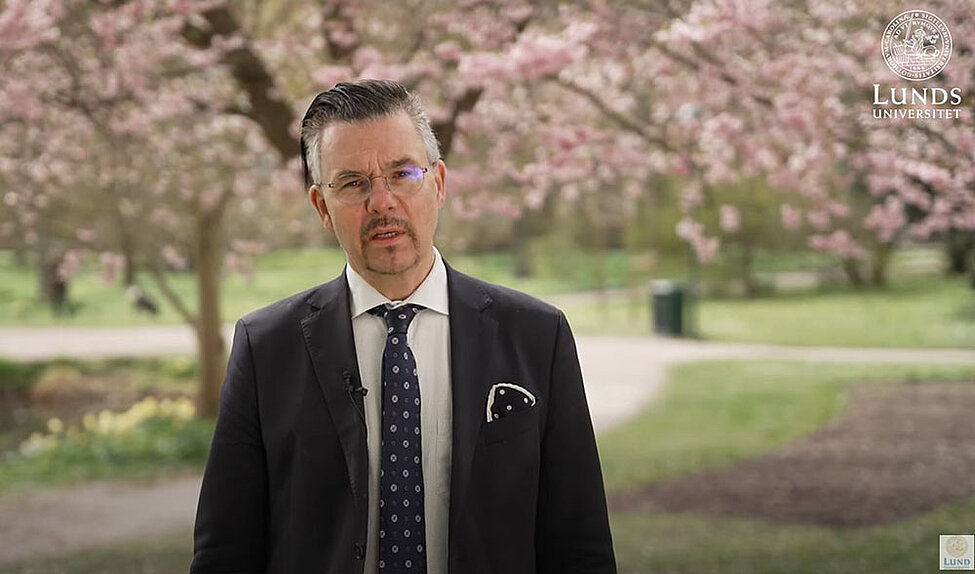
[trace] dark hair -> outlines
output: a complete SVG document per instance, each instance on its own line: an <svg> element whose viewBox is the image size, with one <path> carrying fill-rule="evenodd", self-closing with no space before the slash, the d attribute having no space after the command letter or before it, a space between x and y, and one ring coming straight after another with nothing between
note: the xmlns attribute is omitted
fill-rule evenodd
<svg viewBox="0 0 975 574"><path fill-rule="evenodd" d="M340 83L329 90L319 93L314 99L302 119L300 137L303 174L306 188L314 184L321 184L321 137L323 129L328 125L335 122L355 123L388 116L404 110L410 116L425 146L428 159L431 163L439 159L439 145L430 125L429 119L418 97L397 81L367 79L354 82Z"/></svg>

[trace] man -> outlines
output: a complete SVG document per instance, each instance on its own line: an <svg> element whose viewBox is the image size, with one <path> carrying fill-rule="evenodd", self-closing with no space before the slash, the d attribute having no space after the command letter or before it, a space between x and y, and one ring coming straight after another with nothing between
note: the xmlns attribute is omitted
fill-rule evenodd
<svg viewBox="0 0 975 574"><path fill-rule="evenodd" d="M302 145L308 195L325 228L334 232L348 259L343 276L244 316L237 325L198 509L192 572L508 574L615 573L601 473L573 338L562 312L526 295L471 278L448 267L432 244L439 211L444 204L446 169L427 118L417 98L396 82L370 80L340 84L316 97L302 121Z"/></svg>

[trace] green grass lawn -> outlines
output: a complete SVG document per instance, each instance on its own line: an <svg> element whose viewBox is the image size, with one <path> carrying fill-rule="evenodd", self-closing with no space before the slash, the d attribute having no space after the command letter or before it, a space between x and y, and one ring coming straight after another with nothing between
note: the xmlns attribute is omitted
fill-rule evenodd
<svg viewBox="0 0 975 574"><path fill-rule="evenodd" d="M702 339L808 346L900 347L975 347L975 294L962 278L948 280L937 277L896 278L887 288L856 291L843 289L780 295L754 299L705 299L691 309L688 319L698 326ZM593 299L567 303L563 306L575 333L642 335L650 332L649 303L642 296L623 295L609 298L605 304Z"/></svg>
<svg viewBox="0 0 975 574"><path fill-rule="evenodd" d="M846 386L861 381L968 381L975 385L975 367L822 365L776 362L712 362L675 367L666 390L657 402L628 423L598 438L606 482L610 489L676 476L760 453L818 428L842 411ZM879 572L903 574L936 570L938 533L970 532L975 520L975 498L890 525L866 528L837 528L775 524L761 520L680 514L614 513L611 518L620 574L713 572L751 574ZM186 529L168 535L134 543L41 557L0 568L0 574L125 572L135 574L185 573L190 558L191 539Z"/></svg>
<svg viewBox="0 0 975 574"><path fill-rule="evenodd" d="M876 289L862 292L840 291L800 295L786 295L752 301L742 300L712 300L701 303L699 318L704 338L734 341L773 341L781 344L894 347L975 347L975 294L963 279L924 278L896 279L889 289Z"/></svg>
<svg viewBox="0 0 975 574"><path fill-rule="evenodd" d="M760 362L717 362L686 365L674 369L663 397L640 416L600 438L599 444L608 488L614 489L679 475L758 454L810 432L836 416L843 407L845 386L860 381L919 381L960 380L975 384L975 367L861 366ZM975 519L975 497L961 503L889 525L869 528L835 528L771 523L761 520L668 513L615 513L611 518L621 573L670 573L813 574L859 572L911 573L937 570L938 534L971 532Z"/></svg>
<svg viewBox="0 0 975 574"><path fill-rule="evenodd" d="M180 323L182 319L162 297L152 280L146 276L140 283L150 297L160 303L160 314L154 317L136 313L128 303L120 286L104 284L90 261L71 281L69 293L76 309L73 315L54 317L48 307L36 302L36 279L31 268L14 266L10 252L0 252L0 325L53 325L58 324L91 325L166 324ZM620 288L637 280L628 270L630 256L624 251L611 251L601 258L590 252L571 252L557 257L538 256L535 275L527 278L514 277L512 256L506 253L460 254L445 256L451 265L466 273L539 296L599 289L600 285L595 268L604 267L604 287ZM345 262L345 254L336 248L308 248L274 251L254 258L252 276L226 275L223 282L222 317L229 321L266 304L334 278L340 273ZM191 309L196 306L195 283L191 273L173 273L168 276L169 284ZM662 262L663 272L675 275L683 273L680 260Z"/></svg>
<svg viewBox="0 0 975 574"><path fill-rule="evenodd" d="M963 380L975 384L975 366L897 365L861 365L758 361L717 361L679 365L671 369L662 395L640 415L599 437L599 447L607 489L611 491L725 464L741 458L759 454L787 441L806 435L837 416L845 404L845 386L860 381L930 381Z"/></svg>
<svg viewBox="0 0 975 574"><path fill-rule="evenodd" d="M104 283L91 266L87 266L74 277L69 288L69 295L76 307L73 315L56 317L35 299L35 278L31 269L12 266L9 253L0 253L0 276L4 277L0 290L0 325L120 325L179 324L182 319L172 306L165 301L151 279L145 278L140 282L147 294L159 304L160 314L154 317L137 313L127 301L122 287ZM343 253L336 249L305 249L270 253L254 259L254 274L250 278L233 273L224 277L221 315L229 321L273 301L323 282L338 274L345 262ZM170 286L190 308L196 309L195 280L191 274L174 272L167 277Z"/></svg>
<svg viewBox="0 0 975 574"><path fill-rule="evenodd" d="M887 289L861 292L839 291L805 295L781 296L753 301L735 300L705 301L700 308L700 326L705 338L731 341L773 341L784 344L889 347L975 347L975 292L960 279L900 279Z"/></svg>
<svg viewBox="0 0 975 574"><path fill-rule="evenodd" d="M621 574L698 574L702 572L729 574L834 574L881 572L888 574L911 574L938 571L939 549L939 534L971 533L975 522L975 497L961 503L887 526L857 529L848 529L776 524L755 520L691 515L620 513L610 517Z"/></svg>
<svg viewBox="0 0 975 574"><path fill-rule="evenodd" d="M940 265L937 253L923 248L896 253L888 287L867 289L832 288L751 299L709 298L693 308L689 318L704 339L785 344L884 347L975 347L975 295L962 278L948 280L931 272ZM644 287L616 290L605 296L591 291L598 286L596 269L602 266L607 287L623 288L635 281L628 270L629 255L615 250L601 260L591 253L568 253L560 257L537 257L537 274L530 278L514 278L510 254L458 255L448 258L459 270L551 300L566 311L575 332L582 334L617 334L644 335L650 333L649 298ZM119 325L174 324L182 320L160 296L151 281L143 282L148 293L162 304L158 318L137 314L126 301L120 287L103 284L91 268L80 272L71 285L71 296L78 306L74 316L54 318L49 310L34 301L35 280L30 270L13 266L9 253L0 252L0 325ZM332 278L341 271L345 256L337 249L301 249L269 253L255 259L253 277L230 275L225 278L221 315L227 322L270 302ZM764 271L786 271L800 268L821 268L827 261L822 254L806 253L787 257L781 254L763 256L756 265ZM194 282L189 274L172 274L171 285L191 307L195 305ZM682 274L679 261L661 261L659 273ZM569 296L565 293L589 292L580 296Z"/></svg>

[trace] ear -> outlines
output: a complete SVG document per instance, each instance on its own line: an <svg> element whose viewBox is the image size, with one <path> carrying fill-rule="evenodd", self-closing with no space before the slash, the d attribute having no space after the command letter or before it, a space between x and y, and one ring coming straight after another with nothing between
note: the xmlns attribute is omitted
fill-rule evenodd
<svg viewBox="0 0 975 574"><path fill-rule="evenodd" d="M328 209L324 199L323 191L319 185L315 184L309 187L308 193L309 201L315 209L322 223L323 227L334 233L334 229Z"/></svg>
<svg viewBox="0 0 975 574"><path fill-rule="evenodd" d="M446 189L445 185L446 177L446 168L445 164L442 160L438 160L434 166L432 166L434 173L434 177L437 193L438 208L444 206L446 198Z"/></svg>

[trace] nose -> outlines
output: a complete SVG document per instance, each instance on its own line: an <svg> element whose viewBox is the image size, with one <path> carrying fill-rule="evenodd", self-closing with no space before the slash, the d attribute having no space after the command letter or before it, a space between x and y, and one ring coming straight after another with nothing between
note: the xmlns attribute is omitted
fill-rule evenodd
<svg viewBox="0 0 975 574"><path fill-rule="evenodd" d="M395 208L395 197L389 186L385 176L379 176L372 180L372 184L366 202L367 210L377 213ZM381 179L381 183L377 181Z"/></svg>

